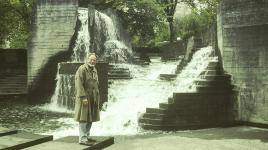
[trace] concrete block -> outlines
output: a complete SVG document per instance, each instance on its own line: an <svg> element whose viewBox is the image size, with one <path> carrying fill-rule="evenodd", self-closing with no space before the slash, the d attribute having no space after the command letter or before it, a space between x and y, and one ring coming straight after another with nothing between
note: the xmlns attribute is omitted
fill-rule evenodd
<svg viewBox="0 0 268 150"><path fill-rule="evenodd" d="M9 128L0 127L0 137L3 136L17 133L17 130L7 129Z"/></svg>
<svg viewBox="0 0 268 150"><path fill-rule="evenodd" d="M21 149L29 147L35 145L50 141L53 139L53 136L43 135L32 134L27 132L19 131L21 132L17 132L19 133L3 136L0 137L0 149L3 150L8 150Z"/></svg>
<svg viewBox="0 0 268 150"><path fill-rule="evenodd" d="M114 144L114 139L113 137L97 136L95 136L91 137L97 141L97 143L92 146L90 146L80 145L78 142L78 137L76 136L69 136L67 137L61 138L54 141L52 141L41 144L24 149L27 150L65 150L96 150L103 149L113 144Z"/></svg>

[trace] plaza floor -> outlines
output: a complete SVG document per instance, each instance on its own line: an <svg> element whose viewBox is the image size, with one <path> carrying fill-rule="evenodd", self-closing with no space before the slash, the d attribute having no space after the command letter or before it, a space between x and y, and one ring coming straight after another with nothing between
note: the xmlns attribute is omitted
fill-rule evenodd
<svg viewBox="0 0 268 150"><path fill-rule="evenodd" d="M268 129L264 129L252 127L242 126L243 127L219 128L205 129L201 130L181 131L171 133L152 135L127 136L115 138L115 144L105 149L106 150L268 150Z"/></svg>

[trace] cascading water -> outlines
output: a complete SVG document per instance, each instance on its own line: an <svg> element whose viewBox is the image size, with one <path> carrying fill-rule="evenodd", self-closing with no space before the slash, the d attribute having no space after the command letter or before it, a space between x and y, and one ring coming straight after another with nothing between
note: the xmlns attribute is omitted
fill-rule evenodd
<svg viewBox="0 0 268 150"><path fill-rule="evenodd" d="M172 96L173 92L192 92L196 89L192 86L194 81L200 77L200 73L205 69L210 61L216 59L213 57L209 57L212 55L213 51L211 47L206 47L195 53L192 60L178 76L176 80L172 81L165 81L159 80L159 74L164 73L174 73L177 63L173 62L164 63L160 61L160 58L152 60L152 63L148 66L143 66L127 65L134 74L133 79L129 80L114 80L109 89L109 101L104 105L104 109L101 113L101 120L93 124L92 129L92 135L127 135L143 133L138 126L138 119L141 113L144 113L147 107L158 107L159 103L167 101L169 96ZM63 128L49 133L47 134L53 134L56 138L69 135L78 135L78 130L77 125L72 118L66 118L59 121L69 122L71 127L67 128Z"/></svg>
<svg viewBox="0 0 268 150"><path fill-rule="evenodd" d="M109 16L104 13L98 12L97 11L95 16L96 28L98 32L96 34L96 39L95 43L96 45L96 49L103 59L107 60L109 62L128 62L128 59L131 57L132 53L131 49L130 42L127 37L122 33L124 32L120 32L121 26L119 23L119 21L112 10L107 10L107 12L105 12L111 16ZM101 39L106 39L104 40Z"/></svg>
<svg viewBox="0 0 268 150"><path fill-rule="evenodd" d="M97 53L99 57L98 59L104 58L108 58L112 62L126 62L132 54L131 55L132 51L130 45L127 40L122 39L126 37L122 33L118 28L121 28L120 24L115 14L111 10L107 10L110 16L111 14L113 19L104 13L95 10L95 20L96 28L94 45L96 46L95 52ZM51 99L51 103L42 107L43 109L55 111L60 111L69 112L73 109L74 103L74 95L73 82L74 75L67 75L58 73L56 78L57 82L56 88L54 94ZM77 36L73 50L73 54L71 58L72 62L84 62L87 56L90 51L90 36L88 28L88 9L84 8L78 8L78 27Z"/></svg>
<svg viewBox="0 0 268 150"><path fill-rule="evenodd" d="M90 37L88 29L88 11L89 10L80 8L78 12L78 19L80 23L79 30L78 28L77 38L75 42L75 47L73 48L73 52L72 61L75 62L82 62L85 60L86 60L87 55L90 51L89 52L90 41Z"/></svg>
<svg viewBox="0 0 268 150"><path fill-rule="evenodd" d="M136 134L141 133L137 122L140 114L145 112L146 107L158 107L159 102L165 102L173 92L181 92L194 91L195 89L192 85L208 64L208 62L214 58L210 57L213 51L211 47L207 47L202 49L194 54L192 60L178 76L176 80L172 81L163 81L159 80L159 74L164 73L175 73L176 62L171 62L165 63L161 62L160 58L152 59L150 66L123 65L130 68L134 78L130 80L113 81L109 88L108 102L104 104L103 111L101 111L101 121L93 124L92 129L92 135L113 135ZM125 60L129 51L127 44L123 44L120 40L119 33L115 27L113 19L103 13L96 11L95 13L97 33L96 31L95 46L98 53L102 54L101 48L106 49L103 56L109 54L109 58L118 61ZM77 62L83 62L89 50L89 39L90 37L88 31L88 11L85 9L79 9L79 13L78 18L81 24L76 41L72 61ZM57 76L57 88L52 99L52 104L56 104L59 106L65 106L69 104L70 99L67 95L74 91L73 86L74 85L69 82L73 75L58 75ZM69 128L64 127L57 131L53 131L52 134L56 137L78 134L77 123L71 118L61 118L59 121L70 123ZM59 108L57 107L55 111L59 111Z"/></svg>

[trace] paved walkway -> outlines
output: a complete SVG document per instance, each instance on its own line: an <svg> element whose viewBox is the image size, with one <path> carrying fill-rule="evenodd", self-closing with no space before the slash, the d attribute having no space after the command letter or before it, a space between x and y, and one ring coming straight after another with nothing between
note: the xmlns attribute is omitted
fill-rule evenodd
<svg viewBox="0 0 268 150"><path fill-rule="evenodd" d="M115 144L105 149L106 150L168 150L268 150L268 129L264 129L249 127L234 127L232 128L219 128L199 130L187 131L182 131L174 133L170 133L153 135L127 136L121 137L117 137Z"/></svg>

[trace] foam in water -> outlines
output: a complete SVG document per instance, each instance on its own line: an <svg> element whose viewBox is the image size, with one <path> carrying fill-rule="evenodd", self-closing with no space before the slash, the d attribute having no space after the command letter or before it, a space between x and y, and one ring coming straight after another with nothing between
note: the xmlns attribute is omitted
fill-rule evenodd
<svg viewBox="0 0 268 150"><path fill-rule="evenodd" d="M176 66L176 62L161 63L160 58L152 59L152 63L148 66L134 66L123 64L130 69L133 75L133 80L123 80L113 81L109 88L108 102L106 103L103 111L101 111L101 121L93 124L92 129L92 135L122 135L137 134L142 133L137 122L140 115L145 112L146 107L158 107L158 103L167 101L169 96L172 96L172 92L190 92L196 90L192 86L194 81L198 78L199 74L204 70L208 63L212 59L210 56L213 51L211 47L206 47L195 53L192 60L178 76L175 81L162 81L158 78L160 73L174 73ZM89 39L87 25L87 10L83 9L80 9L78 19L81 21L82 25L78 34L74 51L74 57L73 61L84 61L86 55L89 50ZM97 27L101 29L107 29L105 33L107 37L106 45L111 48L118 49L118 47L125 48L125 45L121 44L120 41L114 42L117 38L117 30L108 30L108 27L112 24L112 20L107 17L107 15L97 12L96 21ZM59 100L59 93L64 89L68 90L71 85L63 74L58 76L57 88L53 96L51 105L58 110L59 103L63 104L67 102ZM57 121L69 122L71 127L68 128L64 127L56 131L49 132L48 134L53 134L56 138L69 135L78 135L77 123L71 118L62 118ZM118 44L107 44L108 42ZM66 88L62 88L63 84ZM54 107L56 103L58 107Z"/></svg>
<svg viewBox="0 0 268 150"><path fill-rule="evenodd" d="M97 30L96 36L97 36L95 45L100 48L103 43L101 42L105 42L104 45L106 48L105 52L105 56L113 60L119 60L120 62L124 62L128 59L127 55L131 51L129 47L124 42L120 40L122 38L117 28L118 24L117 22L112 20L109 16L99 11L95 11L95 14ZM70 112L70 106L72 106L73 100L68 98L68 96L73 95L71 79L74 76L68 75L57 74L56 80L57 80L56 87L55 91L51 99L51 103L40 108L48 110L66 112ZM89 46L90 48L90 38L88 28L88 10L84 8L79 8L78 13L78 20L80 25L78 30L77 37L73 51L72 62L84 62L87 56L90 51ZM101 36L102 35L98 35L104 33L106 41L99 40Z"/></svg>
<svg viewBox="0 0 268 150"><path fill-rule="evenodd" d="M211 46L203 48L202 48L193 55L193 57L192 61L187 64L187 65L181 72L178 76L175 82L176 82L176 90L173 92L192 92L196 91L194 84L194 81L199 78L201 78L198 76L202 73L201 72L205 70L208 65L209 62L216 59L216 57L211 57L214 51L213 50Z"/></svg>
<svg viewBox="0 0 268 150"><path fill-rule="evenodd" d="M199 78L200 73L207 67L209 61L210 61L216 58L210 57L213 51L211 47L206 47L194 54L192 61L188 64L175 81L162 81L158 78L152 77L152 74L169 73L177 66L176 62L161 63L160 58L155 60L148 66L144 67L140 66L122 65L130 68L132 73L135 74L133 80L114 80L109 89L108 101L104 107L104 111L101 111L101 121L93 123L91 135L130 135L143 133L139 127L137 122L140 115L145 112L147 107L158 107L159 103L167 101L169 96L172 96L173 92L191 92L195 90L191 87L194 81ZM78 135L77 123L73 121L66 119L73 124L73 128L67 128L60 129L55 132L50 132L56 137L71 135Z"/></svg>
<svg viewBox="0 0 268 150"><path fill-rule="evenodd" d="M87 54L89 53L90 39L88 28L88 10L86 9L80 9L78 15L78 20L79 20L81 24L80 29L79 29L77 34L77 38L75 42L75 46L73 50L73 54L72 61L75 62L84 62L82 61L86 60Z"/></svg>

